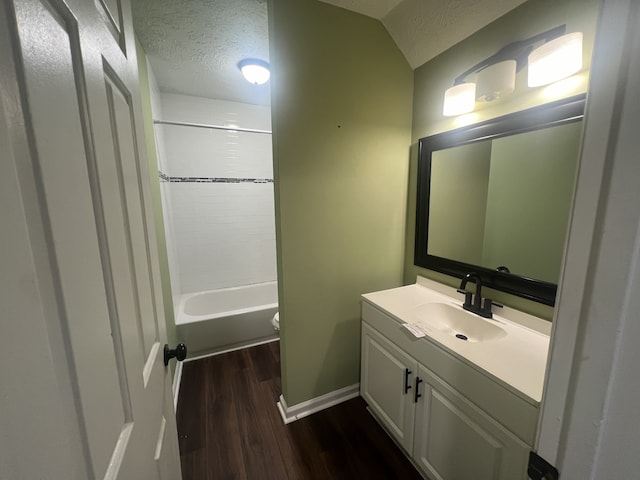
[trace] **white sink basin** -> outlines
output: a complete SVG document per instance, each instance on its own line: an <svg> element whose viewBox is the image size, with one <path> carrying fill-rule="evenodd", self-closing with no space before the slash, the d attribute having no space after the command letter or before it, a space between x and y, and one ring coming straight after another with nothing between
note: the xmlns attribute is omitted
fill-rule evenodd
<svg viewBox="0 0 640 480"><path fill-rule="evenodd" d="M434 303L421 304L415 307L418 323L427 330L435 330L445 334L453 336L463 341L474 343L498 339L507 335L506 331L491 320L487 320L477 315L468 312L459 307L444 303Z"/></svg>

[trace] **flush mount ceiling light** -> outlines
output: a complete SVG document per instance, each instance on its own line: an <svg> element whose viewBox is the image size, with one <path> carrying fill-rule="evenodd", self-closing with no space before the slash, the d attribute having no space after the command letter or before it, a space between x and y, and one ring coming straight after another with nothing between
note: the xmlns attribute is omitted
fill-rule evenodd
<svg viewBox="0 0 640 480"><path fill-rule="evenodd" d="M270 76L269 64L265 61L258 59L252 59L250 58L241 60L238 64L238 66L246 80L255 85L261 85L265 83L269 80Z"/></svg>
<svg viewBox="0 0 640 480"><path fill-rule="evenodd" d="M565 35L566 25L562 25L526 39L511 43L501 49L495 54L481 61L454 79L454 86L445 91L443 115L453 116L471 112L475 107L475 101L491 101L514 91L516 74L529 64L529 86L542 86L565 78L582 69L582 33L578 32ZM475 82L468 80L473 74ZM469 95L473 90L473 98L469 100Z"/></svg>

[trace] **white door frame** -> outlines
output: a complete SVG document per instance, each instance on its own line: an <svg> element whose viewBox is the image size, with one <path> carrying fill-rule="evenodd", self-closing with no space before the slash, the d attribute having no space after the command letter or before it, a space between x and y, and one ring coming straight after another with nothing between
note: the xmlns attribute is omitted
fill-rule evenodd
<svg viewBox="0 0 640 480"><path fill-rule="evenodd" d="M599 468L610 467L615 451L601 442L610 433L608 419L615 420L616 411L610 410L617 386L623 381L632 392L638 388L637 373L622 371L622 360L630 350L625 350L625 331L634 341L639 339L637 327L640 306L634 298L640 288L638 251L640 244L638 229L640 222L640 161L638 157L640 133L637 126L640 121L639 7L637 1L605 0L601 10L591 71L591 82L588 94L581 159L573 211L554 321L537 448L538 453L560 470L562 479L628 478ZM628 454L625 460L618 456L617 472L624 472L624 467L637 462L637 454ZM637 433L640 429L637 413L630 419Z"/></svg>

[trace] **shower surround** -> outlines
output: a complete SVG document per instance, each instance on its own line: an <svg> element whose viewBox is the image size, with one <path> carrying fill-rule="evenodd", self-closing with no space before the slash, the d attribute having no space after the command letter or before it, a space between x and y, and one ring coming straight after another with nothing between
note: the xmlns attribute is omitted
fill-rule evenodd
<svg viewBox="0 0 640 480"><path fill-rule="evenodd" d="M155 133L158 150L161 190L174 304L179 306L184 295L276 281L276 259L270 107L162 93L158 112L154 110ZM257 338L248 328L247 341ZM180 327L181 319L177 318L176 324ZM261 325L257 331L265 332ZM221 347L212 343L211 348Z"/></svg>

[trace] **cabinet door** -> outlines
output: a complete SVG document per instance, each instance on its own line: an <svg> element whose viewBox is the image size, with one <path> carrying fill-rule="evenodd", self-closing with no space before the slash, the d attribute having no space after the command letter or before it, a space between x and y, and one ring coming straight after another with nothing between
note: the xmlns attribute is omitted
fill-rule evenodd
<svg viewBox="0 0 640 480"><path fill-rule="evenodd" d="M415 388L414 382L418 363L394 345L365 323L362 323L362 329L361 394L379 420L385 425L388 431L405 450L410 453L412 449L415 411L413 392Z"/></svg>
<svg viewBox="0 0 640 480"><path fill-rule="evenodd" d="M468 400L421 365L418 365L418 376L423 381L420 386L420 398L416 408L416 419L413 455L414 460L427 475L435 480L512 480L525 479L530 447L516 437Z"/></svg>

